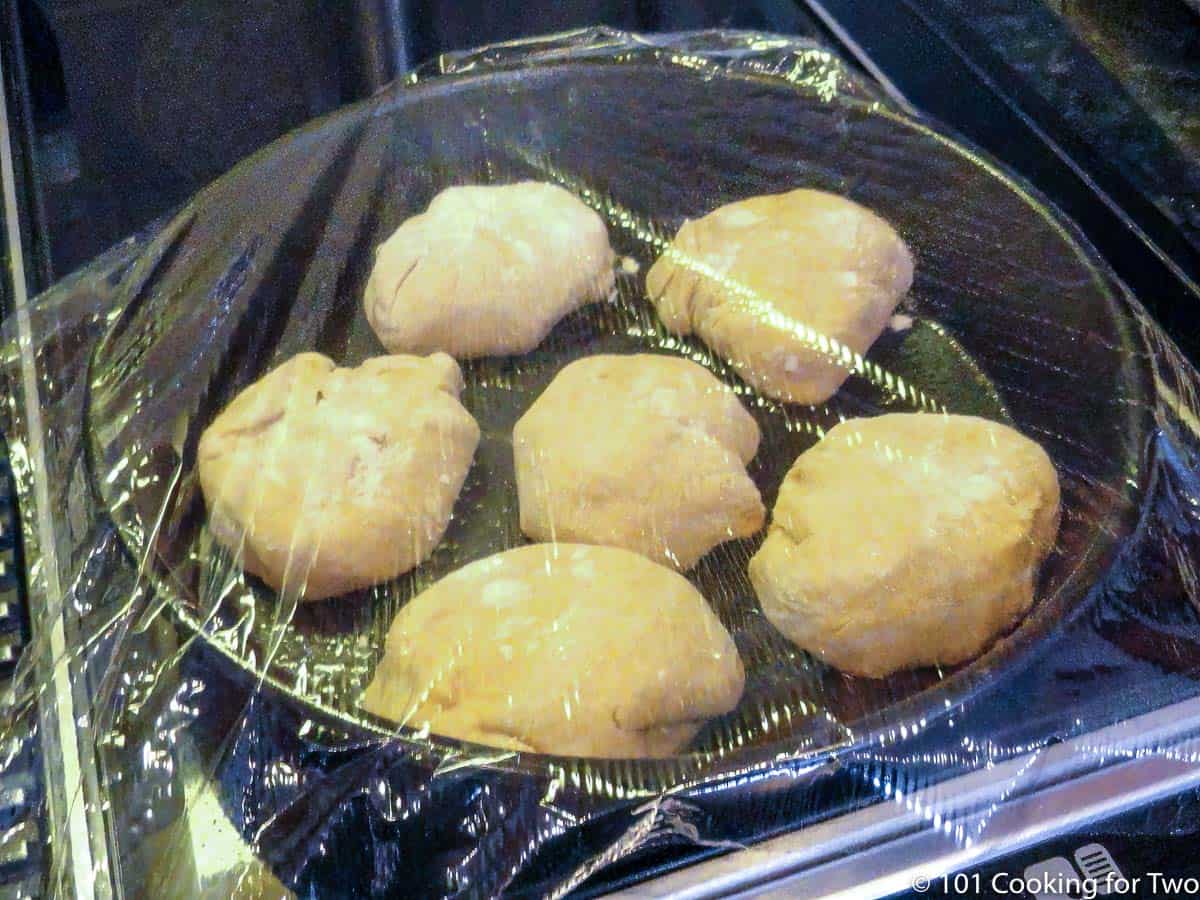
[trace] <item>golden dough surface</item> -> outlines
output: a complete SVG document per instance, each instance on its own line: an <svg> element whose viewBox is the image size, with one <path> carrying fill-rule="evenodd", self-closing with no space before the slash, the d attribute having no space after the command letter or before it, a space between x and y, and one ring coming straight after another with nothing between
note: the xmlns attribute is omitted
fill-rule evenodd
<svg viewBox="0 0 1200 900"><path fill-rule="evenodd" d="M681 570L691 569L702 556L721 542L754 534L764 524L765 512L758 490L744 468L758 450L759 428L732 390L699 364L677 357L653 354L601 355L582 358L564 367L514 427L513 442L522 531L536 540L579 542L623 547Z"/></svg>
<svg viewBox="0 0 1200 900"><path fill-rule="evenodd" d="M242 553L245 568L278 590L286 586L307 601L332 596L392 579L425 560L442 539L480 437L478 425L457 400L464 386L458 364L447 355L377 357L356 368L340 368L320 353L297 354L240 393L202 433L198 451L199 476L214 536L233 551Z"/></svg>
<svg viewBox="0 0 1200 900"><path fill-rule="evenodd" d="M528 181L514 184L455 186L439 192L425 212L406 220L376 251L376 260L365 291L364 306L369 323L386 348L394 353L427 353L442 351L459 358L527 353L540 343L559 320L582 305L607 297L614 284L613 256L603 219L568 191L555 185Z"/></svg>
<svg viewBox="0 0 1200 900"><path fill-rule="evenodd" d="M698 219L686 221L647 275L647 291L666 327L678 335L696 334L719 355L729 361L742 378L769 396L789 402L820 404L832 396L850 374L855 355L864 353L882 332L901 297L910 289L913 275L913 257L895 230L876 213L852 201L823 191L800 189L785 193L757 196L725 205Z"/></svg>
<svg viewBox="0 0 1200 900"><path fill-rule="evenodd" d="M781 486L766 541L750 562L749 575L767 618L795 644L845 672L872 677L921 666L958 664L976 656L1026 612L1032 604L1039 567L1054 545L1059 523L1060 488L1053 464L1041 446L1005 425L970 416L930 414L890 414L873 418L848 420L831 429L819 444L800 455Z"/></svg>
<svg viewBox="0 0 1200 900"><path fill-rule="evenodd" d="M399 611L388 632L386 651L363 698L363 708L384 718L445 736L511 749L572 756L626 758L667 756L682 750L707 719L729 712L739 701L745 677L733 640L696 589L680 574L623 549L571 544L533 544L483 558L438 581Z"/></svg>

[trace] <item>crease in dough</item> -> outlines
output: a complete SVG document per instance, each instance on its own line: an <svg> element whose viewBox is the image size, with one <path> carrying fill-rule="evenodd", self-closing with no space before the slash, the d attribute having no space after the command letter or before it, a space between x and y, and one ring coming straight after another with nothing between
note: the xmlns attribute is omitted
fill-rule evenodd
<svg viewBox="0 0 1200 900"><path fill-rule="evenodd" d="M389 580L423 562L441 540L479 440L479 426L457 400L464 384L457 364L448 356L375 358L356 368L340 368L319 353L302 353L290 359L241 392L202 433L198 451L199 476L214 538L241 556L244 568L278 590L293 592L304 600L321 599Z"/></svg>
<svg viewBox="0 0 1200 900"><path fill-rule="evenodd" d="M863 355L882 332L912 282L913 262L909 249L886 221L853 201L821 191L800 189L781 194L758 196L722 206L698 220L687 220L646 276L647 291L667 329L678 335L696 334L718 354L729 361L742 378L772 398L815 405L830 398L852 372L867 374Z"/></svg>

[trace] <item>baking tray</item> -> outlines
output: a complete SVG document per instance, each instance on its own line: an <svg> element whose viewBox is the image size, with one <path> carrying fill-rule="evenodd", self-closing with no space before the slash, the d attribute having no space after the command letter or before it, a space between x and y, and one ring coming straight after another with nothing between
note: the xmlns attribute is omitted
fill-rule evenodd
<svg viewBox="0 0 1200 900"><path fill-rule="evenodd" d="M274 143L198 196L152 243L122 289L128 300L92 356L86 417L92 482L134 559L169 611L247 677L289 697L319 726L378 738L390 734L416 751L560 777L612 796L636 796L710 776L860 744L902 723L924 722L959 703L1077 610L1136 522L1146 479L1144 449L1152 423L1152 368L1139 343L1137 322L1103 263L1036 193L972 148L882 104L812 82L799 86L751 72L674 64L633 51L618 58L499 66L396 88ZM737 711L707 727L684 755L668 760L577 760L501 751L412 733L356 709L395 611L417 591L467 562L520 543L510 441L511 426L563 364L592 352L673 352L699 361L736 388L764 430L751 472L769 506L794 457L843 417L914 408L976 413L1011 422L1048 450L1062 478L1064 523L1033 608L1016 629L971 665L871 680L842 676L788 644L763 619L744 574L755 540L723 544L690 575L735 637L747 668L747 690ZM574 191L607 218L613 243L640 271L619 276L617 298L570 315L531 355L467 362L465 401L484 436L446 539L432 559L409 575L371 591L296 608L243 574L206 532L194 451L201 431L237 392L296 351L317 349L346 366L383 352L362 315L361 296L375 246L447 184L551 179ZM757 395L698 342L665 334L644 296L642 275L680 223L734 199L801 186L832 190L871 207L891 221L915 252L916 281L901 310L914 326L889 333L867 354L868 366L823 408L784 406ZM899 394L887 387L889 374L916 388Z"/></svg>

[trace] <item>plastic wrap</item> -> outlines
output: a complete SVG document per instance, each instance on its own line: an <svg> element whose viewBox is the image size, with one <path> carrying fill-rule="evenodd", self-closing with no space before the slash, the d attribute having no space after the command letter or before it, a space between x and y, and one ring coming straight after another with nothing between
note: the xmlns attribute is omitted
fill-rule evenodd
<svg viewBox="0 0 1200 900"><path fill-rule="evenodd" d="M1081 236L1020 179L939 129L896 110L823 48L773 36L715 33L648 38L596 30L447 57L365 102L313 123L246 160L155 231L130 240L23 308L6 324L4 429L18 485L36 638L20 662L7 729L38 732L46 749L54 892L119 884L127 895L296 893L305 896L558 895L683 857L734 848L870 803L899 802L913 790L1195 694L1200 638L1196 612L1196 376ZM886 333L867 355L867 365L821 408L781 404L740 389L764 433L752 473L769 508L789 463L843 417L920 408L972 413L1012 423L1049 452L1062 482L1062 527L1030 613L974 662L871 680L843 675L788 644L763 618L744 573L758 538L722 545L689 574L734 637L748 674L741 704L670 759L581 759L499 750L392 725L357 708L393 615L414 593L469 561L521 543L512 482L511 424L565 362L594 352L648 349L690 356L733 384L736 378L700 341L667 335L644 297L644 273L682 222L737 198L805 185L846 195L882 213L914 251L917 278L900 311L912 324ZM525 178L557 181L603 214L616 252L635 262L619 270L615 299L568 316L532 354L464 363L466 403L484 434L445 543L427 564L373 591L302 606L250 579L207 535L194 461L199 434L240 390L295 352L316 349L347 366L382 353L361 309L373 248L444 186ZM970 843L932 808L928 822Z"/></svg>

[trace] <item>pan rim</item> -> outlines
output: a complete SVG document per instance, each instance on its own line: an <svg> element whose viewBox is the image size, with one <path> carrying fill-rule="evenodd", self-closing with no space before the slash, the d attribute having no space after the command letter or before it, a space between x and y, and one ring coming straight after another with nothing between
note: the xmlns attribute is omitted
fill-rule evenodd
<svg viewBox="0 0 1200 900"><path fill-rule="evenodd" d="M578 757L515 751L429 734L384 720L360 710L356 716L298 691L265 666L252 666L224 641L215 638L184 599L188 593L160 571L156 554L141 545L139 526L119 513L96 464L104 456L98 429L92 425L92 376L107 334L89 355L83 411L86 465L94 492L138 572L180 625L228 660L239 675L250 678L344 735L397 744L407 751L464 761L473 766L563 779L579 786L602 784L599 768L634 769L645 788L624 790L623 797L642 797L798 761L811 762L870 745L919 713L921 726L978 696L1000 667L1010 668L1030 653L1051 628L1063 626L1087 609L1120 547L1098 524L1112 525L1127 541L1139 533L1153 474L1146 451L1137 453L1137 478L1126 482L1103 522L1090 524L1091 540L1073 559L1052 592L1036 597L1031 608L981 655L946 674L935 683L857 720L850 739L820 747L797 749L794 740L778 739L725 751L693 751L663 758ZM1052 227L1090 273L1109 310L1123 344L1134 345L1135 320L1120 299L1123 290L1104 262L1075 225L1030 185L948 130L871 100L841 95L821 104L841 104L921 134L987 172ZM638 58L614 60L553 60L532 66L518 61L406 84L296 129L306 131L367 104L417 101L423 91L437 93L452 87L551 70L662 64ZM1154 381L1150 364L1137 365L1128 353L1118 377L1139 399L1128 404L1130 447L1145 447L1153 430L1148 424ZM729 80L763 82L804 92L778 76L736 71L723 73ZM233 172L268 156L297 133L291 131L236 165ZM1097 579L1084 585L1080 579L1094 569ZM174 487L164 496L164 504L174 503Z"/></svg>

